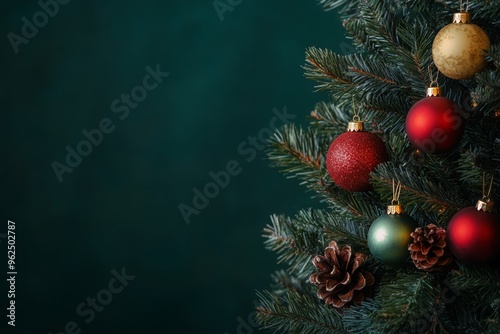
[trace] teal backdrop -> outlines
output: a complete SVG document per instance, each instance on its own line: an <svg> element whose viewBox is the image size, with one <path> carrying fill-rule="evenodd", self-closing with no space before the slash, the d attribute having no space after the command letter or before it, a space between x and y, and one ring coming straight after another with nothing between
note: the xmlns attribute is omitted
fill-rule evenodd
<svg viewBox="0 0 500 334"><path fill-rule="evenodd" d="M2 35L0 85L2 138L0 247L1 251L1 321L7 333L202 333L229 334L258 332L252 320L256 290L263 290L271 283L270 274L279 267L274 254L265 250L261 233L272 213L294 214L298 209L318 205L296 180L288 180L268 163L258 141L267 135L276 110L297 116L292 121L304 124L316 102L328 99L327 95L313 93L314 83L303 78L304 51L310 45L343 52L344 32L336 12L326 12L314 1L220 1L220 16L211 1L150 0L146 1L49 0L33 1L7 0L0 3ZM7 243L5 237L8 219L16 223L16 327L7 326ZM214 198L196 199L199 210L193 207L194 188ZM187 224L178 205L192 213ZM220 187L212 185L213 172L218 175ZM44 5L51 15L38 14Z"/></svg>

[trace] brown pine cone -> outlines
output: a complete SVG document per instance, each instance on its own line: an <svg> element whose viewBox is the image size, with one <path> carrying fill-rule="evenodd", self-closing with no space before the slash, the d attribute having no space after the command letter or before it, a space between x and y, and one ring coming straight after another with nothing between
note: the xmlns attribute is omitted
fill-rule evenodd
<svg viewBox="0 0 500 334"><path fill-rule="evenodd" d="M453 261L453 257L446 243L446 230L433 224L429 224L423 228L420 227L410 234L414 241L409 245L409 249L412 261L417 268L427 271L438 271L443 269Z"/></svg>
<svg viewBox="0 0 500 334"><path fill-rule="evenodd" d="M343 246L341 251L335 241L331 241L329 245L325 250L325 256L318 255L314 257L312 263L319 271L310 276L310 282L318 286L317 296L328 304L336 308L341 308L347 305L354 304L358 304L364 300L365 296L369 296L375 283L375 279L372 273L360 269L368 256L364 254L358 253L352 256L352 251L350 246Z"/></svg>

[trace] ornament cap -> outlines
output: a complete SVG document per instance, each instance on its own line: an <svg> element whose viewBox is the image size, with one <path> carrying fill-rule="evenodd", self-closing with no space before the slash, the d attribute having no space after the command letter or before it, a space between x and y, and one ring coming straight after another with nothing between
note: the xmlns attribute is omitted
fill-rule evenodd
<svg viewBox="0 0 500 334"><path fill-rule="evenodd" d="M476 202L476 209L479 211L488 212L486 213L491 213L493 212L494 202L490 199L486 197L484 197Z"/></svg>
<svg viewBox="0 0 500 334"><path fill-rule="evenodd" d="M456 24L463 23L470 23L470 14L467 12L461 12L457 13L454 13L453 16L453 23L458 23Z"/></svg>
<svg viewBox="0 0 500 334"><path fill-rule="evenodd" d="M392 215L396 215L403 214L404 212L403 205L396 203L393 202L392 204L387 206L387 214Z"/></svg>
<svg viewBox="0 0 500 334"><path fill-rule="evenodd" d="M437 87L428 87L427 89L426 96L429 97L434 97L441 96L441 89L438 85Z"/></svg>
<svg viewBox="0 0 500 334"><path fill-rule="evenodd" d="M359 117L356 119L354 119L348 123L347 131L351 132L355 132L364 131L364 122L359 119Z"/></svg>

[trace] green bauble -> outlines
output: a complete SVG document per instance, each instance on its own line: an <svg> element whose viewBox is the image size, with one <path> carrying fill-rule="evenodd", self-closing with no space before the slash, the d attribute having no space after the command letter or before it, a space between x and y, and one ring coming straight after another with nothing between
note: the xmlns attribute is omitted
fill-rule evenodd
<svg viewBox="0 0 500 334"><path fill-rule="evenodd" d="M408 248L411 238L410 234L419 226L415 220L407 214L402 213L400 214L385 214L376 219L372 224L368 232L368 246L373 257L385 264L395 265L402 264L409 258L410 254Z"/></svg>

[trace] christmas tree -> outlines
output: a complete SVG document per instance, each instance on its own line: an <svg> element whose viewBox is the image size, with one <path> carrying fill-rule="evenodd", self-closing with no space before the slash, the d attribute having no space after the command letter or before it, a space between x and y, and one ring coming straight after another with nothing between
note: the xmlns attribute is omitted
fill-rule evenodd
<svg viewBox="0 0 500 334"><path fill-rule="evenodd" d="M498 207L492 205L500 195L500 1L488 0L469 2L438 0L320 0L326 10L339 10L345 30L357 52L345 55L311 46L306 52L305 76L317 82L316 90L330 92L331 101L318 103L310 114L310 126L307 130L291 123L276 131L269 144L269 159L288 177L297 179L318 201L318 208L303 209L294 216L274 215L264 231L265 246L278 254L278 261L287 267L274 273L271 290L259 292L260 304L257 308L257 319L265 331L285 333L500 333L500 224Z"/></svg>

